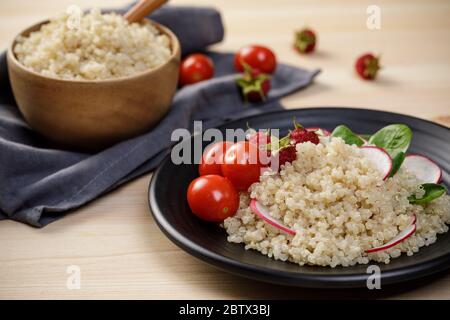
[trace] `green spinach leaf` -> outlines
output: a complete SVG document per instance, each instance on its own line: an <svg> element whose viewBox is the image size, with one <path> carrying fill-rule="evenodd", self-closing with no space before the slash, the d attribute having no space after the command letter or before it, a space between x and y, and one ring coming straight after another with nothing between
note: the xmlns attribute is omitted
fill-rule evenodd
<svg viewBox="0 0 450 320"><path fill-rule="evenodd" d="M402 164L405 159L406 155L404 152L400 151L401 152L398 152L396 156L392 158L392 169L390 175L390 177L393 177L397 171L398 171Z"/></svg>
<svg viewBox="0 0 450 320"><path fill-rule="evenodd" d="M392 158L396 157L398 153L402 152L405 153L409 146L412 139L412 132L410 128L406 125L402 124L393 124L385 127L381 129L371 136L368 142L377 146L384 149Z"/></svg>
<svg viewBox="0 0 450 320"><path fill-rule="evenodd" d="M333 131L331 135L333 137L338 137L342 138L345 142L345 143L350 145L354 144L358 146L363 146L364 142L361 138L350 130L347 126L343 125L338 125Z"/></svg>
<svg viewBox="0 0 450 320"><path fill-rule="evenodd" d="M421 188L423 188L425 192L423 196L420 198L416 198L416 195L411 195L408 199L411 204L416 204L421 205L426 204L440 197L446 193L446 189L445 186L437 184L431 183L426 183L421 185Z"/></svg>

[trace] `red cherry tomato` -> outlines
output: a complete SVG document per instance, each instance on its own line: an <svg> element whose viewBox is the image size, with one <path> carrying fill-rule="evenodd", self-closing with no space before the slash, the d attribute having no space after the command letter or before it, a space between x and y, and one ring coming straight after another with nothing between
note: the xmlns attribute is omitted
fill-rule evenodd
<svg viewBox="0 0 450 320"><path fill-rule="evenodd" d="M255 45L250 45L240 49L235 56L234 64L237 71L242 72L244 69L242 62L246 63L251 67L259 70L264 73L268 73L270 74L274 72L276 68L276 56L271 50L266 47Z"/></svg>
<svg viewBox="0 0 450 320"><path fill-rule="evenodd" d="M179 81L182 86L196 83L205 80L212 78L214 74L214 67L213 63L211 59L205 55L201 54L191 54L184 59L181 63L180 68L180 74Z"/></svg>
<svg viewBox="0 0 450 320"><path fill-rule="evenodd" d="M188 203L193 213L201 219L214 222L221 222L225 219L235 214L239 206L239 195L236 189L230 181L222 176L214 175L205 175L197 178L191 182L188 188L187 197Z"/></svg>
<svg viewBox="0 0 450 320"><path fill-rule="evenodd" d="M258 181L261 174L261 169L265 166L261 164L259 156L258 145L250 143L247 141L240 141L231 146L227 151L224 158L224 164L222 164L221 169L224 177L228 178L238 190L248 190L251 184Z"/></svg>
<svg viewBox="0 0 450 320"><path fill-rule="evenodd" d="M222 175L221 169L221 165L224 161L223 159L225 154L229 147L230 147L234 144L229 141L220 141L208 146L203 153L199 166L199 172L200 176L207 175L211 174Z"/></svg>

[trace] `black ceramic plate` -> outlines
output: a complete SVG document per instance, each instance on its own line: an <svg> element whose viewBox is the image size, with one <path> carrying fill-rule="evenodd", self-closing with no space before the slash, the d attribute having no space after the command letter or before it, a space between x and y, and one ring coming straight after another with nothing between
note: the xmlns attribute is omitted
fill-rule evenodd
<svg viewBox="0 0 450 320"><path fill-rule="evenodd" d="M196 257L223 270L242 276L278 284L295 286L321 288L336 288L365 287L367 279L367 265L334 268L309 266L299 266L293 263L277 261L252 250L246 251L242 244L233 244L226 241L226 232L217 225L201 221L191 213L186 200L186 191L190 182L198 175L196 165L174 165L168 156L153 175L149 190L149 201L152 213L161 230L179 247ZM252 128L278 128L285 133L292 125L294 115L304 126L318 126L331 130L339 124L346 124L357 133L373 133L382 127L392 123L403 123L409 125L413 131L414 135L409 152L424 154L435 160L443 170L443 180L448 188L450 184L450 129L421 119L398 114L371 110L344 108L311 108L275 112L246 118L228 123L218 129L223 131L227 128L246 128L248 122ZM431 246L422 248L418 253L410 257L404 255L391 261L388 265L380 264L382 285L408 281L444 270L450 267L450 232L439 236L437 242ZM188 143L194 143L193 137Z"/></svg>

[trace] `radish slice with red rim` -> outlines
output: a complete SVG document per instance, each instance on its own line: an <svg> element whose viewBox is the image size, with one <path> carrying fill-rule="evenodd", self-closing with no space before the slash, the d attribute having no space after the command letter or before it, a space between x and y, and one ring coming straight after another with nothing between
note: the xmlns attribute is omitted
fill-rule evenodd
<svg viewBox="0 0 450 320"><path fill-rule="evenodd" d="M267 207L261 204L255 199L251 199L250 206L251 210L259 217L267 223L280 230L284 232L294 236L296 233L296 231L286 226L279 220L271 216ZM386 250L400 243L408 238L413 235L416 230L416 215L413 215L413 217L410 225L409 225L401 232L394 238L385 244L381 246L372 248L365 251L367 253L372 253L381 251Z"/></svg>
<svg viewBox="0 0 450 320"><path fill-rule="evenodd" d="M315 132L320 135L320 133L322 133L324 137L325 136L330 136L331 134L331 132L326 129L318 127L310 127L308 128L304 128L308 131L312 131ZM318 131L320 132L317 132Z"/></svg>
<svg viewBox="0 0 450 320"><path fill-rule="evenodd" d="M422 183L439 183L442 178L442 171L439 166L430 159L428 157L416 154L411 154L406 157L402 165L409 171L413 173L418 179Z"/></svg>
<svg viewBox="0 0 450 320"><path fill-rule="evenodd" d="M291 235L295 235L296 231L291 229L283 224L281 221L271 216L267 207L261 204L255 199L251 199L250 206L251 210L259 217L269 224L278 229L282 231Z"/></svg>
<svg viewBox="0 0 450 320"><path fill-rule="evenodd" d="M380 172L384 180L388 178L392 170L393 165L392 160L388 153L382 149L378 147L372 146L361 146L360 149L363 155L371 161Z"/></svg>
<svg viewBox="0 0 450 320"><path fill-rule="evenodd" d="M386 250L402 242L408 238L413 235L416 230L416 221L417 219L415 214L412 219L411 224L409 225L401 232L394 238L385 244L384 245L372 248L365 251L367 253L372 253L381 251Z"/></svg>

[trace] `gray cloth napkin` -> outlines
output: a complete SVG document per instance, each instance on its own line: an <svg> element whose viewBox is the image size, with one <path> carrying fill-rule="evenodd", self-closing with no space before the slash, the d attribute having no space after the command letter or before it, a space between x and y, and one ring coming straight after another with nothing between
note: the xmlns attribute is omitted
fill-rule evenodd
<svg viewBox="0 0 450 320"><path fill-rule="evenodd" d="M154 129L143 135L120 143L98 153L90 154L52 148L51 144L30 129L21 116L16 106L10 89L6 66L5 54L0 55L0 220L9 218L37 227L42 227L60 218L69 211L81 206L120 185L155 168L169 151L171 132L177 128L192 128L193 120L204 120L204 128L218 125L230 120L248 115L280 109L279 99L310 84L320 70L310 71L280 64L272 79L272 89L266 102L262 104L244 105L236 88L232 54L208 53L214 61L216 72L213 79L179 89L174 98L170 112ZM169 7L160 8L151 17L172 29L180 39L183 53L202 50L208 45L221 41L223 37L223 28L219 12L213 9L203 8Z"/></svg>

